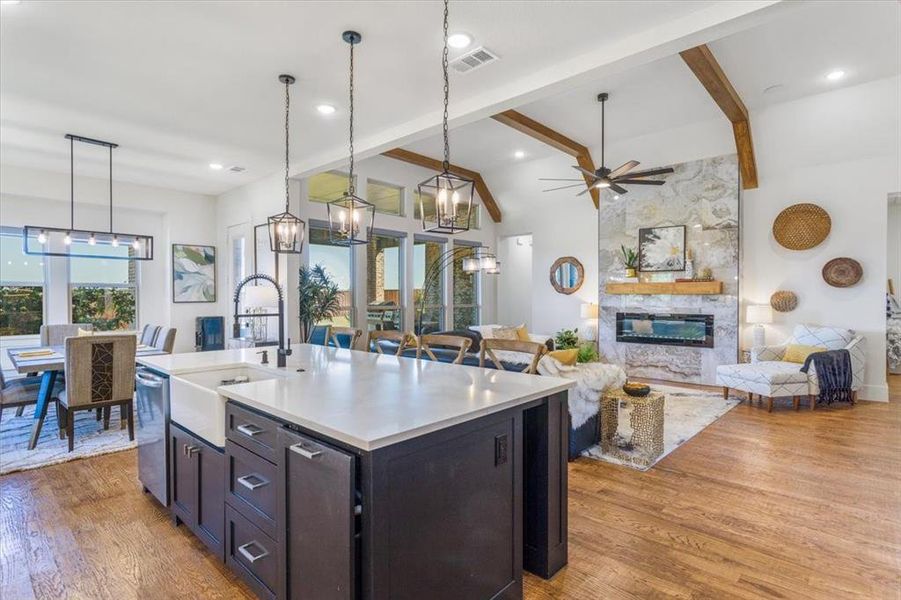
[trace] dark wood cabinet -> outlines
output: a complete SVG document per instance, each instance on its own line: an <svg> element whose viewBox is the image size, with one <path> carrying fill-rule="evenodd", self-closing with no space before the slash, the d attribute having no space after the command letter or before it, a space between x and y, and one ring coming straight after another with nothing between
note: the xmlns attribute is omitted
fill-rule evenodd
<svg viewBox="0 0 901 600"><path fill-rule="evenodd" d="M313 598L321 600L349 600L357 597L355 576L357 545L355 517L356 499L355 487L356 457L351 454L282 427L278 433L282 470L280 501L280 518L285 535L282 549L287 576L286 597L295 600Z"/></svg>
<svg viewBox="0 0 901 600"><path fill-rule="evenodd" d="M176 523L183 523L220 558L224 559L225 497L225 457L222 452L181 428L175 423L170 424L170 484L172 500L171 507Z"/></svg>

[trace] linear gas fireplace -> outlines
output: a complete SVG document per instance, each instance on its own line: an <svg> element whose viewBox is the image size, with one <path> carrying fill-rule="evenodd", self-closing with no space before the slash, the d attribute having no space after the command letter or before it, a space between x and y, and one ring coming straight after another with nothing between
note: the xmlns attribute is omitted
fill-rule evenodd
<svg viewBox="0 0 901 600"><path fill-rule="evenodd" d="M616 338L619 342L712 348L714 344L714 315L690 314L616 313Z"/></svg>

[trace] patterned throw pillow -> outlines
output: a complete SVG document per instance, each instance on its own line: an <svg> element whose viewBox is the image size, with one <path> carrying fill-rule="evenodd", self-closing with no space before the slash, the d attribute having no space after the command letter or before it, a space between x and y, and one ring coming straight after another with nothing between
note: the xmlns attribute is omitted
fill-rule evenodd
<svg viewBox="0 0 901 600"><path fill-rule="evenodd" d="M827 348L822 346L813 346L797 344L789 344L786 349L785 353L782 361L803 364L809 355L816 352L821 352L827 350Z"/></svg>
<svg viewBox="0 0 901 600"><path fill-rule="evenodd" d="M519 327L497 327L492 333L492 338L496 339L517 341L520 339L518 332Z"/></svg>

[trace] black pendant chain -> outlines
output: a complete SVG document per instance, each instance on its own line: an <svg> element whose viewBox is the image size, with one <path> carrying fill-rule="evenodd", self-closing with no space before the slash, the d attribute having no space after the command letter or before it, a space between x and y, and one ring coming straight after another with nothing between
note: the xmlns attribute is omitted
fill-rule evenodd
<svg viewBox="0 0 901 600"><path fill-rule="evenodd" d="M285 213L289 212L289 118L290 102L289 85L291 84L291 80L285 77L285 162Z"/></svg>
<svg viewBox="0 0 901 600"><path fill-rule="evenodd" d="M444 142L444 151L443 170L448 173L450 165L450 152L448 128L449 83L448 66L448 32L449 10L449 0L444 0L443 32L444 36L444 43L442 59L442 63L444 86L443 134Z"/></svg>
<svg viewBox="0 0 901 600"><path fill-rule="evenodd" d="M349 168L348 195L355 195L354 169L354 48L355 42L350 42L349 97Z"/></svg>

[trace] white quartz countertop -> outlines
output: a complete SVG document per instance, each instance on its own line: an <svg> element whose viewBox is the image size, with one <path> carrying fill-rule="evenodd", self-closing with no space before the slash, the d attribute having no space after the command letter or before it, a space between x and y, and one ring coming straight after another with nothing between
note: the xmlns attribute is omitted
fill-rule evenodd
<svg viewBox="0 0 901 600"><path fill-rule="evenodd" d="M271 370L282 375L273 379L218 387L218 394L366 451L373 450L526 403L574 387L574 381L555 378L302 344L294 346L286 369L275 369L275 348L270 351ZM196 353L176 354L141 358L137 362L152 369L172 375L243 366L260 367L257 348Z"/></svg>

